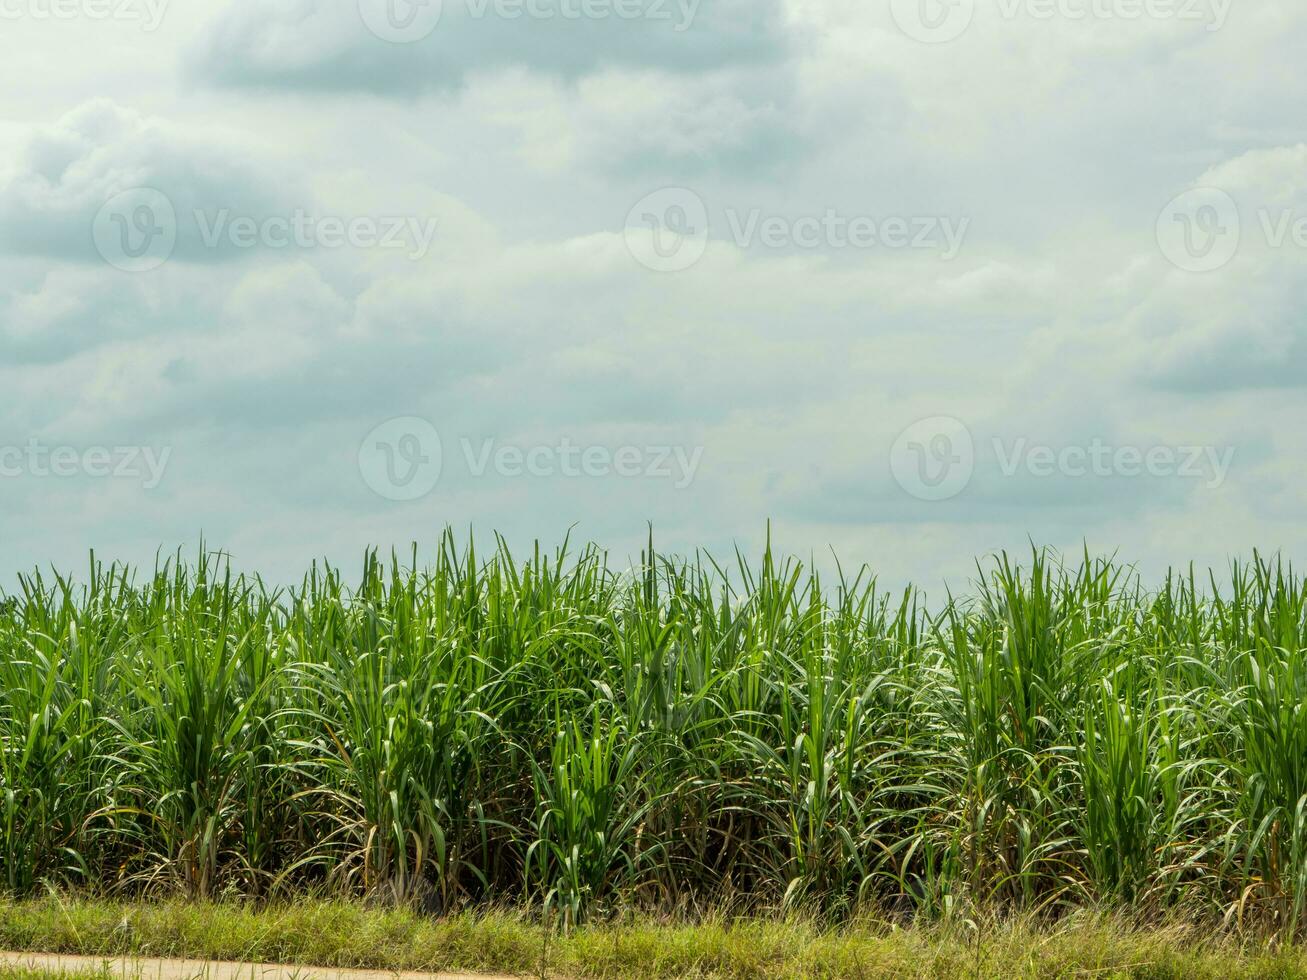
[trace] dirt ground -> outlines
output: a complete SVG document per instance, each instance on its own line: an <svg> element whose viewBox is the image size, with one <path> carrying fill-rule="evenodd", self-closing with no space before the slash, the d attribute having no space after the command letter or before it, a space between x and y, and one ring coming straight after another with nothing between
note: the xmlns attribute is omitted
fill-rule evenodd
<svg viewBox="0 0 1307 980"><path fill-rule="evenodd" d="M115 975L143 980L517 980L510 977L473 974L436 974L374 970L340 969L295 965L132 957L115 958L54 954L0 952L0 966L26 966L49 971L98 969L107 964Z"/></svg>

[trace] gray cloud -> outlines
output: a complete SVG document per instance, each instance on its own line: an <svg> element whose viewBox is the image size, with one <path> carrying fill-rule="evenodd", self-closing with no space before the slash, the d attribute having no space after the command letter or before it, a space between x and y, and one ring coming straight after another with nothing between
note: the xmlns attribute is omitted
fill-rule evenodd
<svg viewBox="0 0 1307 980"><path fill-rule="evenodd" d="M494 0L483 10L479 0L446 0L440 21L428 37L415 43L395 44L370 33L355 2L243 0L225 9L199 44L195 70L198 77L224 86L332 91L365 91L412 97L426 90L455 88L473 74L505 67L523 67L571 79L612 67L655 68L675 73L699 72L730 66L770 64L783 60L790 45L781 3L774 0L640 0L635 7L651 17L498 17ZM566 0L543 0L540 9L581 10L580 4Z"/></svg>
<svg viewBox="0 0 1307 980"><path fill-rule="evenodd" d="M95 99L70 112L52 126L36 132L17 165L0 184L0 250L55 259L103 264L106 258L97 249L93 231L98 215L119 195L143 187L162 194L175 218L176 244L172 252L180 261L213 262L241 255L219 238L219 248L206 244L200 213L263 216L284 213L296 206L312 207L303 193L286 192L288 182L269 162L252 160L243 150L208 137L197 137L173 125L149 119L104 99ZM161 212L154 220L165 221Z"/></svg>

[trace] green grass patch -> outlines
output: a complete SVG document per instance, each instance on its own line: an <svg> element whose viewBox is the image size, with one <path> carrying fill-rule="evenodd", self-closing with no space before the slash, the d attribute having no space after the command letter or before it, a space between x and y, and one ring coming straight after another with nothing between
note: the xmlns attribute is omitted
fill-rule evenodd
<svg viewBox="0 0 1307 980"><path fill-rule="evenodd" d="M581 978L689 978L1056 977L1307 977L1307 951L1180 926L1136 929L1117 917L1080 914L1058 924L1039 926L1026 919L899 928L856 922L832 929L801 921L713 920L693 924L654 920L584 926L562 935L509 912L436 918L401 909L378 909L336 901L308 901L265 907L173 901L149 904L52 897L0 906L0 947L24 951L106 956L182 957L389 970L459 971Z"/></svg>

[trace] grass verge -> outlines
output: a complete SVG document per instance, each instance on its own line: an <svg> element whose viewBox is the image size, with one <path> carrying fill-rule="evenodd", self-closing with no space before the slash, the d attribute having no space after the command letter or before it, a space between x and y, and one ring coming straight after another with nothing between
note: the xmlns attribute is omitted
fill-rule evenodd
<svg viewBox="0 0 1307 980"><path fill-rule="evenodd" d="M562 937L508 911L430 919L405 909L377 909L344 902L311 900L260 908L247 905L173 902L138 904L53 896L34 901L0 904L0 947L25 952L203 958L391 970L458 971L615 980L661 978L1082 977L1215 978L1238 977L1307 977L1307 951L1180 926L1139 930L1112 916L1079 914L1055 926L1039 928L1027 920L897 929L866 921L830 930L801 921L710 921L693 924L647 921L586 926ZM35 980L39 973L0 971L0 980Z"/></svg>

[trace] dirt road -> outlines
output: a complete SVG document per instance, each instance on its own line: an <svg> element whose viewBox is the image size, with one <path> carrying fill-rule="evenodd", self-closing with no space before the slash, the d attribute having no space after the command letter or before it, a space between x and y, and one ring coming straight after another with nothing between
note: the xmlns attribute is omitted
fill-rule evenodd
<svg viewBox="0 0 1307 980"><path fill-rule="evenodd" d="M50 971L73 970L96 970L107 964L114 975L138 980L519 980L511 977L474 974L437 974L330 968L295 965L135 957L106 957L10 952L0 952L0 966L26 966Z"/></svg>

